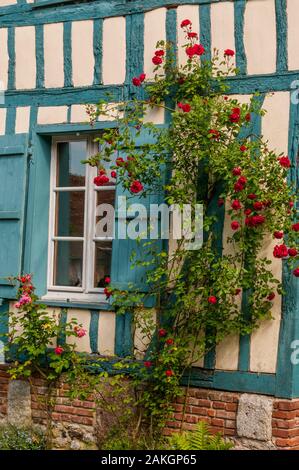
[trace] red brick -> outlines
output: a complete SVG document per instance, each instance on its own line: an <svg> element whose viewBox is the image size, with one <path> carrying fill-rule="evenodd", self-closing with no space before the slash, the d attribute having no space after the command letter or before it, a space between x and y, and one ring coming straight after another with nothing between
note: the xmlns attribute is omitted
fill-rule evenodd
<svg viewBox="0 0 299 470"><path fill-rule="evenodd" d="M225 402L215 401L214 401L212 406L214 407L212 408L219 409L226 409L226 404Z"/></svg>
<svg viewBox="0 0 299 470"><path fill-rule="evenodd" d="M217 410L216 413L216 417L230 419L235 419L236 415L234 412L230 412L222 410Z"/></svg>
<svg viewBox="0 0 299 470"><path fill-rule="evenodd" d="M223 419L213 418L211 420L211 425L214 426L223 427L224 425L224 421Z"/></svg>
<svg viewBox="0 0 299 470"><path fill-rule="evenodd" d="M297 424L297 423L296 419L289 420L277 419L273 419L272 422L272 427L275 428L281 428L288 429L295 428Z"/></svg>
<svg viewBox="0 0 299 470"><path fill-rule="evenodd" d="M278 409L284 411L290 411L299 410L299 401L281 401L279 402L278 403Z"/></svg>
<svg viewBox="0 0 299 470"><path fill-rule="evenodd" d="M207 416L210 409L208 408L201 407L197 407L193 406L192 408L192 412L195 414L197 414L203 416Z"/></svg>
<svg viewBox="0 0 299 470"><path fill-rule="evenodd" d="M284 411L278 410L280 411L273 411L272 416L272 418L279 418L288 420L289 419L294 419L296 416L296 411Z"/></svg>
<svg viewBox="0 0 299 470"><path fill-rule="evenodd" d="M234 429L230 429L224 428L224 435L229 436L235 436L236 434L236 433Z"/></svg>
<svg viewBox="0 0 299 470"><path fill-rule="evenodd" d="M237 411L238 405L237 403L226 403L225 409L228 411Z"/></svg>

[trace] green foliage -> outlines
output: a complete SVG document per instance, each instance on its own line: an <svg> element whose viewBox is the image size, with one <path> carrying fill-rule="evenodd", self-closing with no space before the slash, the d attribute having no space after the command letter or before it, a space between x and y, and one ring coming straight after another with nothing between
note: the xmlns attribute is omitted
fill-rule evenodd
<svg viewBox="0 0 299 470"><path fill-rule="evenodd" d="M2 425L0 428L0 450L45 450L46 446L45 437L39 430L31 428L19 428L15 426L11 425Z"/></svg>
<svg viewBox="0 0 299 470"><path fill-rule="evenodd" d="M186 450L184 451L193 450L229 450L234 446L231 442L223 439L219 433L214 435L210 433L207 424L203 421L198 422L196 430L187 432L179 433L174 433L169 439L169 443L170 449L177 450Z"/></svg>

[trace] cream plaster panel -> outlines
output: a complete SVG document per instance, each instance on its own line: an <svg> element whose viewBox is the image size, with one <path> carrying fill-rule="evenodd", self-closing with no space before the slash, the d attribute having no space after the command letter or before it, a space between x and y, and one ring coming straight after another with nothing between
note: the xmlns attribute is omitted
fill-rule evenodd
<svg viewBox="0 0 299 470"><path fill-rule="evenodd" d="M71 121L72 123L79 122L83 122L85 123L89 121L88 114L87 116L86 110L86 106L84 105L72 105L71 108Z"/></svg>
<svg viewBox="0 0 299 470"><path fill-rule="evenodd" d="M72 23L72 68L73 84L77 87L90 85L93 83L94 71L93 35L93 21L76 21Z"/></svg>
<svg viewBox="0 0 299 470"><path fill-rule="evenodd" d="M299 15L298 0L287 0L287 18L288 26L287 30L288 36L288 66L290 70L295 70L299 69L299 30L298 26L299 22Z"/></svg>
<svg viewBox="0 0 299 470"><path fill-rule="evenodd" d="M251 0L246 3L246 7L244 19L244 43L247 60L247 68L248 74L256 74L271 73L276 71L276 26L275 5L274 0Z"/></svg>
<svg viewBox="0 0 299 470"><path fill-rule="evenodd" d="M63 23L56 23L52 24L44 24L44 61L45 83L45 87L50 88L63 87L64 83L64 66L63 43Z"/></svg>
<svg viewBox="0 0 299 470"><path fill-rule="evenodd" d="M67 318L68 322L72 320L73 318L77 320L78 324L82 326L86 331L86 336L79 338L75 338L72 336L67 338L67 344L76 344L76 351L81 352L91 353L90 344L89 334L90 320L90 312L87 310L72 309L68 309Z"/></svg>
<svg viewBox="0 0 299 470"><path fill-rule="evenodd" d="M55 106L51 107L40 107L38 110L38 116L37 120L38 124L44 125L47 124L56 124L63 123L67 122L67 110L68 110L67 106Z"/></svg>
<svg viewBox="0 0 299 470"><path fill-rule="evenodd" d="M289 122L290 100L290 96L289 92L278 92L271 95L266 96L263 107L267 112L262 119L262 134L264 138L269 141L269 148L279 153L288 153L288 140Z"/></svg>
<svg viewBox="0 0 299 470"><path fill-rule="evenodd" d="M142 359L151 341L154 334L156 322L157 320L156 315L156 311L153 309L145 309L135 313L136 317L135 318L138 324L135 330L134 339L135 355L137 359Z"/></svg>
<svg viewBox="0 0 299 470"><path fill-rule="evenodd" d="M0 108L0 135L5 135L6 119L6 115L7 111L6 108Z"/></svg>
<svg viewBox="0 0 299 470"><path fill-rule="evenodd" d="M7 29L5 28L1 28L0 31L0 79L1 91L2 89L6 90L7 89L8 77L8 63L9 65L8 46L7 44L8 40L8 36Z"/></svg>
<svg viewBox="0 0 299 470"><path fill-rule="evenodd" d="M161 107L147 107L147 109L144 118L144 122L151 122L154 124L164 124L165 118L165 109Z"/></svg>
<svg viewBox="0 0 299 470"><path fill-rule="evenodd" d="M98 120L101 121L113 121L119 119L123 116L123 112L119 112L118 109L118 107L120 103L110 103L104 106L105 113L106 111L107 113L107 115L105 115L99 116Z"/></svg>
<svg viewBox="0 0 299 470"><path fill-rule="evenodd" d="M145 13L144 26L144 71L147 75L147 79L153 78L155 74L153 71L155 66L152 62L153 55L156 49L156 43L160 40L166 40L166 8L160 8L155 10Z"/></svg>
<svg viewBox="0 0 299 470"><path fill-rule="evenodd" d="M115 354L115 335L116 315L115 313L102 311L100 312L98 332L99 352L101 355L112 356Z"/></svg>
<svg viewBox="0 0 299 470"><path fill-rule="evenodd" d="M182 5L177 8L177 27L178 49L178 61L179 65L185 65L188 58L184 48L182 46L186 44L188 41L185 36L185 32L180 26L182 21L186 19L191 20L192 24L192 31L198 33L198 37L200 33L199 26L200 28L199 17L199 5Z"/></svg>
<svg viewBox="0 0 299 470"><path fill-rule="evenodd" d="M250 356L250 371L255 372L275 373L276 369L277 356L281 314L281 297L276 294L271 312L273 319L261 322L260 327L251 335ZM275 245L277 244L277 240L273 240L270 236L264 241L264 246L262 251L259 256L272 258L272 264L271 269L275 277L279 280L281 280L282 274L282 261L274 258L272 254Z"/></svg>
<svg viewBox="0 0 299 470"><path fill-rule="evenodd" d="M30 106L26 107L18 107L16 111L16 115L15 132L16 134L23 133L27 133L29 132L30 114Z"/></svg>
<svg viewBox="0 0 299 470"><path fill-rule="evenodd" d="M25 26L23 27L17 27L15 30L15 45L16 67L16 89L28 89L35 88L36 84L36 58L35 35L35 26Z"/></svg>
<svg viewBox="0 0 299 470"><path fill-rule="evenodd" d="M219 51L219 55L221 60L223 59L223 54L225 49L231 49L235 51L234 24L234 7L233 2L223 2L215 4L211 4L211 36L212 52L215 47ZM230 65L235 65L235 57L229 60Z"/></svg>
<svg viewBox="0 0 299 470"><path fill-rule="evenodd" d="M227 337L221 342L217 345L216 350L216 369L225 370L238 370L239 344L239 335L231 335Z"/></svg>
<svg viewBox="0 0 299 470"><path fill-rule="evenodd" d="M109 18L104 20L103 27L103 59L102 64L103 70L102 72L104 85L109 84L119 84L125 82L126 70L126 23L124 17L116 17L114 18Z"/></svg>
<svg viewBox="0 0 299 470"><path fill-rule="evenodd" d="M0 0L0 8L5 6L14 5L17 3L17 0Z"/></svg>

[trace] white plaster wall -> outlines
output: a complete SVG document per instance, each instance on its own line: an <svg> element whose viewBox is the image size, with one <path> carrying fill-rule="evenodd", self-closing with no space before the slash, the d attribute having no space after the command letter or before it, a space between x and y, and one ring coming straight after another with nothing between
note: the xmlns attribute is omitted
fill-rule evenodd
<svg viewBox="0 0 299 470"><path fill-rule="evenodd" d="M0 82L2 82L2 86L1 89L7 90L8 74L8 65L9 61L8 52L8 45L7 47L8 36L7 29L5 28L1 28L0 31Z"/></svg>
<svg viewBox="0 0 299 470"><path fill-rule="evenodd" d="M112 312L105 312L100 312L98 332L99 350L99 354L104 355L111 356L115 354L115 332L116 314Z"/></svg>
<svg viewBox="0 0 299 470"><path fill-rule="evenodd" d="M225 49L231 49L235 51L234 24L234 7L233 2L223 2L219 3L215 3L211 4L211 37L212 53L215 47L219 52L219 56L222 61L223 55ZM235 65L235 56L229 60L230 65Z"/></svg>
<svg viewBox="0 0 299 470"><path fill-rule="evenodd" d="M68 309L67 316L67 321L69 322L73 319L77 320L78 324L82 326L86 331L86 335L80 338L76 338L72 336L67 338L67 344L76 344L76 351L81 352L91 353L90 344L89 334L90 322L90 318L91 318L89 310L73 309Z"/></svg>
<svg viewBox="0 0 299 470"><path fill-rule="evenodd" d="M23 27L17 27L15 30L15 45L16 67L16 89L30 89L35 88L36 84L36 59L35 36L35 26L25 26Z"/></svg>
<svg viewBox="0 0 299 470"><path fill-rule="evenodd" d="M160 8L155 10L145 13L144 24L144 71L147 75L147 79L151 78L155 75L153 71L155 66L152 62L153 55L156 49L156 45L157 41L162 40L166 40L166 8Z"/></svg>
<svg viewBox="0 0 299 470"><path fill-rule="evenodd" d="M288 40L288 66L290 70L294 70L299 69L299 27L298 29L299 21L299 15L298 0L287 0L287 8Z"/></svg>
<svg viewBox="0 0 299 470"><path fill-rule="evenodd" d="M192 31L198 33L198 37L200 33L199 5L182 5L177 8L177 27L178 49L178 61L179 65L185 65L188 58L184 48L181 47L189 41L185 37L185 32L180 26L182 21L186 19L191 20L192 24Z"/></svg>
<svg viewBox="0 0 299 470"><path fill-rule="evenodd" d="M37 123L42 125L49 124L58 124L67 122L67 113L68 109L67 106L53 106L51 107L40 107L38 110Z"/></svg>
<svg viewBox="0 0 299 470"><path fill-rule="evenodd" d="M77 87L90 85L93 83L94 71L93 37L93 21L76 21L72 23L72 62L73 84Z"/></svg>
<svg viewBox="0 0 299 470"><path fill-rule="evenodd" d="M85 123L89 121L88 116L86 112L86 107L87 106L83 105L78 104L80 105L72 105L71 108L71 122L73 123L80 122Z"/></svg>
<svg viewBox="0 0 299 470"><path fill-rule="evenodd" d="M44 24L44 63L45 83L45 87L51 88L58 87L63 87L64 83L64 67L63 44L63 23L55 23L51 24Z"/></svg>
<svg viewBox="0 0 299 470"><path fill-rule="evenodd" d="M147 109L144 118L144 122L151 122L158 125L159 124L163 124L165 120L165 109L161 107L147 107Z"/></svg>
<svg viewBox="0 0 299 470"><path fill-rule="evenodd" d="M16 134L23 133L27 133L29 132L30 114L30 106L26 107L18 107L16 111L16 115L15 132Z"/></svg>
<svg viewBox="0 0 299 470"><path fill-rule="evenodd" d="M14 5L17 3L17 0L0 0L0 8L5 6Z"/></svg>
<svg viewBox="0 0 299 470"><path fill-rule="evenodd" d="M276 68L276 26L275 5L274 0L251 0L246 3L244 22L244 43L247 60L247 68L248 74L263 74L275 72Z"/></svg>
<svg viewBox="0 0 299 470"><path fill-rule="evenodd" d="M230 335L223 340L216 348L216 369L223 370L238 370L239 344L239 335Z"/></svg>
<svg viewBox="0 0 299 470"><path fill-rule="evenodd" d="M102 63L103 71L102 69L103 83L104 85L113 84L120 84L125 81L126 71L126 23L124 17L117 17L113 18L104 19L103 26L103 58Z"/></svg>
<svg viewBox="0 0 299 470"><path fill-rule="evenodd" d="M268 139L270 149L279 153L282 152L287 154L288 150L289 113L290 111L290 92L276 92L276 93L267 95L264 101L263 107L267 112L262 119L262 134L267 141Z"/></svg>

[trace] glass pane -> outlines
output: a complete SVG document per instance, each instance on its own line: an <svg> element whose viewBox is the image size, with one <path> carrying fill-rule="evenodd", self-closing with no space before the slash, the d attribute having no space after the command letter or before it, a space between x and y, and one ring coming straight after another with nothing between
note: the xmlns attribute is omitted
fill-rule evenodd
<svg viewBox="0 0 299 470"><path fill-rule="evenodd" d="M113 237L114 223L114 217L115 195L115 191L111 189L112 190L103 190L97 191L96 214L96 237Z"/></svg>
<svg viewBox="0 0 299 470"><path fill-rule="evenodd" d="M85 186L85 172L86 166L80 161L86 159L87 155L87 141L74 141L72 142L66 142L58 143L57 148L58 155L57 178L57 183L56 183L58 187L71 187L75 186L80 187Z"/></svg>
<svg viewBox="0 0 299 470"><path fill-rule="evenodd" d="M104 287L108 285L105 282L105 277L110 276L111 264L112 246L112 242L95 242L95 266L94 283L94 287Z"/></svg>
<svg viewBox="0 0 299 470"><path fill-rule="evenodd" d="M61 286L82 287L82 277L83 255L83 242L63 241L55 241L54 262L54 285Z"/></svg>
<svg viewBox="0 0 299 470"><path fill-rule="evenodd" d="M68 191L66 192L56 192L56 225L55 236L84 236L84 213L85 191Z"/></svg>

